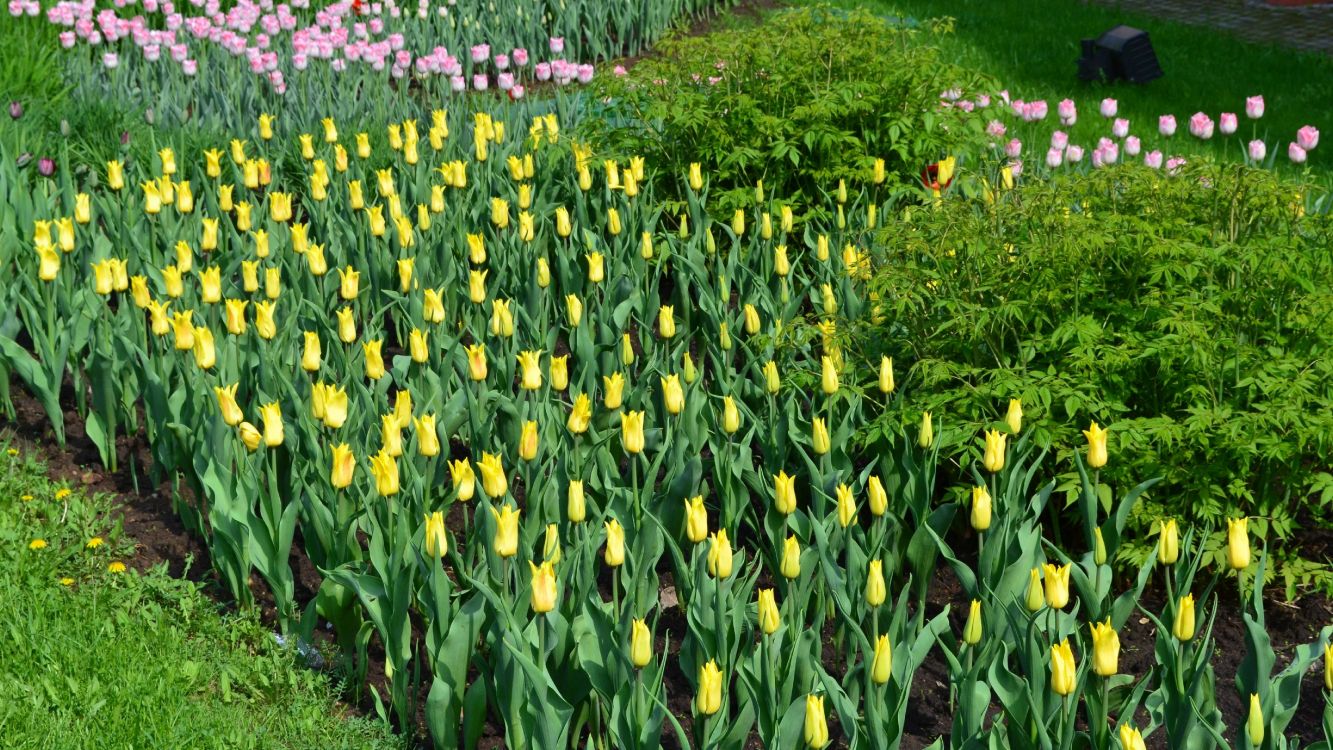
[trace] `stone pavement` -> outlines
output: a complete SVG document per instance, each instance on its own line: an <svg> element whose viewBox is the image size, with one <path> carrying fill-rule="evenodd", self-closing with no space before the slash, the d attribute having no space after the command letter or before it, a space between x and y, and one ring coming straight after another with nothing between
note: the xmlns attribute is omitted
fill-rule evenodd
<svg viewBox="0 0 1333 750"><path fill-rule="evenodd" d="M1333 3L1290 7L1271 5L1265 0L1092 0L1099 4L1117 7L1173 21L1222 29L1248 41L1273 43L1302 50L1333 54Z"/></svg>

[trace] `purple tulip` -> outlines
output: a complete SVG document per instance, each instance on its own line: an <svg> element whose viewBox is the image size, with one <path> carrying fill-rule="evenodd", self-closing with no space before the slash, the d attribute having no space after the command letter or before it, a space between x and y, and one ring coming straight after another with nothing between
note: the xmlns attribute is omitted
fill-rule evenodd
<svg viewBox="0 0 1333 750"><path fill-rule="evenodd" d="M53 176L56 170L56 164L53 158L47 157L43 157L38 160L38 171L42 176L49 177Z"/></svg>
<svg viewBox="0 0 1333 750"><path fill-rule="evenodd" d="M17 100L12 100L9 105L9 113L12 119L17 120L23 116L24 110L22 103Z"/></svg>

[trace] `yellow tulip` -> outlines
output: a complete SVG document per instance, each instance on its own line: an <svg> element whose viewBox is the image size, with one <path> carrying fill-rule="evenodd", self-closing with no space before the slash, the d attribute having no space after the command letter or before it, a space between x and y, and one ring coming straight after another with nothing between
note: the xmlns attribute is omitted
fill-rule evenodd
<svg viewBox="0 0 1333 750"><path fill-rule="evenodd" d="M482 485L485 492L490 498L501 498L508 492L508 479L499 455L483 452L481 460L477 464L482 476Z"/></svg>
<svg viewBox="0 0 1333 750"><path fill-rule="evenodd" d="M614 568L623 564L625 557L625 536L623 528L617 519L613 518L605 523L606 535L606 544L604 554L604 560L607 566Z"/></svg>
<svg viewBox="0 0 1333 750"><path fill-rule="evenodd" d="M1250 563L1250 548L1248 536L1248 518L1243 518L1227 519L1228 533L1227 560L1231 569L1239 571L1248 567Z"/></svg>
<svg viewBox="0 0 1333 750"><path fill-rule="evenodd" d="M114 278L110 263L107 259L103 261L90 264L94 274L94 292L100 295L108 295L112 293L114 285Z"/></svg>
<svg viewBox="0 0 1333 750"><path fill-rule="evenodd" d="M444 514L440 511L436 511L424 516L425 525L424 538L425 551L428 556L441 560L447 552L448 544L447 532L444 521Z"/></svg>
<svg viewBox="0 0 1333 750"><path fill-rule="evenodd" d="M338 273L340 278L340 297L345 300L349 301L355 299L358 295L360 274L349 265L344 269L338 269Z"/></svg>
<svg viewBox="0 0 1333 750"><path fill-rule="evenodd" d="M172 325L167 312L171 303L169 302L164 305L150 299L147 305L150 315L151 328L155 336L163 336L172 331Z"/></svg>
<svg viewBox="0 0 1333 750"><path fill-rule="evenodd" d="M575 397L567 423L567 428L571 434L578 435L584 434L589 428L592 414L591 399L585 394L579 394Z"/></svg>
<svg viewBox="0 0 1333 750"><path fill-rule="evenodd" d="M517 552L518 538L519 512L506 503L498 512L494 507L490 509L497 527L493 541L493 548L496 554L502 558L514 556Z"/></svg>
<svg viewBox="0 0 1333 750"><path fill-rule="evenodd" d="M1071 571L1071 565L1059 566L1047 563L1043 566L1044 576L1045 596L1047 605L1054 609L1063 609L1069 602L1069 586Z"/></svg>
<svg viewBox="0 0 1333 750"><path fill-rule="evenodd" d="M840 527L846 528L855 522L858 510L851 488L844 484L839 484L836 489L837 503L837 511Z"/></svg>
<svg viewBox="0 0 1333 750"><path fill-rule="evenodd" d="M875 158L872 170L872 182L877 185L883 183L886 177L885 162L884 158Z"/></svg>
<svg viewBox="0 0 1333 750"><path fill-rule="evenodd" d="M983 464L987 471L993 474L1002 470L1005 462L1006 441L1007 435L996 430L992 430L985 433L985 449Z"/></svg>
<svg viewBox="0 0 1333 750"><path fill-rule="evenodd" d="M981 608L981 601L973 599L971 603L968 617L964 626L963 639L966 644L975 646L980 642L983 632L983 628Z"/></svg>
<svg viewBox="0 0 1333 750"><path fill-rule="evenodd" d="M730 577L733 566L733 555L732 548L725 529L720 529L715 533L710 535L710 547L708 555L708 566L710 574L721 579Z"/></svg>
<svg viewBox="0 0 1333 750"><path fill-rule="evenodd" d="M1119 729L1119 737L1122 750L1146 750L1146 745L1143 739L1140 731L1129 724L1122 724Z"/></svg>
<svg viewBox="0 0 1333 750"><path fill-rule="evenodd" d="M1038 612L1045 604L1045 597L1041 572L1040 568L1034 567L1030 572L1029 584L1026 593L1026 599L1025 603L1026 607L1029 612Z"/></svg>
<svg viewBox="0 0 1333 750"><path fill-rule="evenodd" d="M531 593L531 607L535 614L542 614L554 610L557 596L557 589L556 578L552 561L547 560L539 566L529 561L532 576Z"/></svg>
<svg viewBox="0 0 1333 750"><path fill-rule="evenodd" d="M386 371L381 352L383 340L372 340L362 344L364 356L364 366L366 377L372 380L377 380L385 376Z"/></svg>
<svg viewBox="0 0 1333 750"><path fill-rule="evenodd" d="M445 312L442 299L442 290L431 289L427 288L423 294L423 316L429 322L437 324L443 322L445 316Z"/></svg>
<svg viewBox="0 0 1333 750"><path fill-rule="evenodd" d="M1074 690L1076 681L1077 669L1068 639L1064 639L1058 644L1051 646L1051 687L1052 691L1063 697L1071 694Z"/></svg>
<svg viewBox="0 0 1333 750"><path fill-rule="evenodd" d="M746 222L744 210L736 209L733 215L731 226L733 232L737 237L744 236Z"/></svg>
<svg viewBox="0 0 1333 750"><path fill-rule="evenodd" d="M543 550L543 559L554 565L559 563L561 556L561 550L559 538L559 528L557 524L552 523L547 525L544 539Z"/></svg>
<svg viewBox="0 0 1333 750"><path fill-rule="evenodd" d="M493 335L505 338L513 337L514 330L514 323L509 300L495 299L492 303L492 315L490 321L490 330Z"/></svg>
<svg viewBox="0 0 1333 750"><path fill-rule="evenodd" d="M611 410L619 409L623 400L623 392L625 383L623 375L619 372L615 372L608 376L603 376L604 395L603 399L604 409Z"/></svg>
<svg viewBox="0 0 1333 750"><path fill-rule="evenodd" d="M892 358L882 355L879 372L878 387L881 392L886 394L894 392L895 384L893 369L893 362Z"/></svg>
<svg viewBox="0 0 1333 750"><path fill-rule="evenodd" d="M524 421L522 426L519 450L520 458L525 461L533 461L536 457L539 445L539 440L536 421L532 420Z"/></svg>
<svg viewBox="0 0 1333 750"><path fill-rule="evenodd" d="M1177 522L1173 519L1169 519L1160 522L1159 538L1157 552L1159 562L1165 565L1174 565L1179 556L1179 536Z"/></svg>
<svg viewBox="0 0 1333 750"><path fill-rule="evenodd" d="M659 308L658 321L658 328L659 336L665 339L669 339L674 337L676 333L676 327L674 319L674 306L663 305Z"/></svg>
<svg viewBox="0 0 1333 750"><path fill-rule="evenodd" d="M642 453L645 447L644 424L645 413L641 411L631 411L629 412L621 412L621 433L622 445L626 453L633 455Z"/></svg>
<svg viewBox="0 0 1333 750"><path fill-rule="evenodd" d="M629 333L622 334L621 355L621 363L626 366L631 365L635 359L635 353Z"/></svg>
<svg viewBox="0 0 1333 750"><path fill-rule="evenodd" d="M484 344L479 342L466 347L466 352L469 375L470 379L474 381L483 381L486 379L488 370L487 361Z"/></svg>
<svg viewBox="0 0 1333 750"><path fill-rule="evenodd" d="M1092 469L1101 469L1108 461L1107 444L1107 429L1099 427L1094 420L1088 430L1082 431L1088 442L1087 462Z"/></svg>
<svg viewBox="0 0 1333 750"><path fill-rule="evenodd" d="M664 404L669 414L674 415L680 414L683 410L685 403L684 393L677 374L671 374L660 379L663 395Z"/></svg>
<svg viewBox="0 0 1333 750"><path fill-rule="evenodd" d="M337 489L343 489L349 486L353 478L356 464L355 457L346 443L332 446L332 462L330 480L333 487Z"/></svg>
<svg viewBox="0 0 1333 750"><path fill-rule="evenodd" d="M160 213L163 201L158 182L150 180L141 184L141 188L144 194L144 213L150 215L155 215Z"/></svg>
<svg viewBox="0 0 1333 750"><path fill-rule="evenodd" d="M892 670L892 650L888 635L879 635L875 644L870 671L872 681L876 684L885 684L889 680Z"/></svg>
<svg viewBox="0 0 1333 750"><path fill-rule="evenodd" d="M923 412L918 441L919 447L926 449L930 448L934 441L933 424L930 412Z"/></svg>
<svg viewBox="0 0 1333 750"><path fill-rule="evenodd" d="M790 265L787 254L787 249L786 245L777 245L774 251L774 260L775 272L778 276L783 277L787 276L790 271Z"/></svg>
<svg viewBox="0 0 1333 750"><path fill-rule="evenodd" d="M1118 671L1118 658L1120 646L1118 635L1111 625L1109 616L1104 623L1094 623L1090 624L1093 649L1093 671L1101 677L1113 677Z"/></svg>
<svg viewBox="0 0 1333 750"><path fill-rule="evenodd" d="M201 369L207 370L212 368L216 362L216 353L213 334L207 327L197 327L194 333L194 345L193 352L197 366Z"/></svg>
<svg viewBox="0 0 1333 750"><path fill-rule="evenodd" d="M696 544L707 538L707 513L702 495L684 499L686 535L691 542Z"/></svg>
<svg viewBox="0 0 1333 750"><path fill-rule="evenodd" d="M872 607L877 607L883 604L886 599L887 590L882 568L882 561L877 559L869 562L865 594L866 602Z"/></svg>
<svg viewBox="0 0 1333 750"><path fill-rule="evenodd" d="M804 727L804 739L807 746L816 750L825 747L829 742L829 734L826 721L823 696L807 695L806 701Z"/></svg>
<svg viewBox="0 0 1333 750"><path fill-rule="evenodd" d="M396 458L382 449L381 451L371 458L371 470L376 482L376 489L381 496L388 497L398 493L399 489L399 471Z"/></svg>
<svg viewBox="0 0 1333 750"><path fill-rule="evenodd" d="M401 456L403 452L402 444L401 427L396 416L392 414L381 415L381 433L382 451L394 458Z"/></svg>
<svg viewBox="0 0 1333 750"><path fill-rule="evenodd" d="M40 245L36 248L39 256L39 279L46 282L54 281L58 276L60 265L60 256L48 245Z"/></svg>
<svg viewBox="0 0 1333 750"><path fill-rule="evenodd" d="M404 388L399 390L395 394L393 416L400 430L405 429L412 423L412 402L410 390Z"/></svg>
<svg viewBox="0 0 1333 750"><path fill-rule="evenodd" d="M698 692L696 697L695 706L699 714L706 716L710 716L718 712L721 707L722 677L715 660L710 660L700 667L698 674Z"/></svg>
<svg viewBox="0 0 1333 750"><path fill-rule="evenodd" d="M1022 424L1023 414L1021 399L1010 399L1007 413L1005 418L1006 424L1010 433L1016 435L1020 433Z"/></svg>
<svg viewBox="0 0 1333 750"><path fill-rule="evenodd" d="M344 344L349 344L355 341L357 337L357 333L356 324L353 312L350 307L342 307L336 313L339 338Z"/></svg>
<svg viewBox="0 0 1333 750"><path fill-rule="evenodd" d="M409 334L409 351L411 359L418 364L427 362L429 358L428 333L414 327Z"/></svg>
<svg viewBox="0 0 1333 750"><path fill-rule="evenodd" d="M191 351L194 347L194 327L192 323L192 310L174 313L171 320L172 328L174 335L174 346L177 351Z"/></svg>
<svg viewBox="0 0 1333 750"><path fill-rule="evenodd" d="M148 289L146 276L140 275L136 275L130 279L131 285L131 295L135 306L140 309L147 309L152 299L151 294ZM39 274L43 280L50 280L45 278L44 269ZM242 318L242 332L244 332L244 318ZM46 258L42 257L42 262L46 263ZM58 269L58 256L57 258L57 271ZM244 307L242 305L242 317Z"/></svg>
<svg viewBox="0 0 1333 750"><path fill-rule="evenodd" d="M697 162L694 162L689 165L688 178L688 183L692 190L697 191L703 188L703 182L701 164Z"/></svg>
<svg viewBox="0 0 1333 750"><path fill-rule="evenodd" d="M754 305L748 303L743 307L744 323L744 329L747 334L752 336L758 334L761 329L761 322L757 310Z"/></svg>
<svg viewBox="0 0 1333 750"><path fill-rule="evenodd" d="M652 643L651 634L644 620L640 619L633 619L632 626L630 652L630 660L634 667L641 669L649 664L652 659Z"/></svg>
<svg viewBox="0 0 1333 750"><path fill-rule="evenodd" d="M970 522L974 530L981 532L988 530L992 520L992 499L986 487L982 486L977 486L972 488L972 498Z"/></svg>
<svg viewBox="0 0 1333 750"><path fill-rule="evenodd" d="M239 435L248 452L253 452L257 450L262 440L262 436L258 429L250 422L242 422L238 429Z"/></svg>
<svg viewBox="0 0 1333 750"><path fill-rule="evenodd" d="M356 135L355 138L358 158L363 159L369 158L371 151L368 134L363 132Z"/></svg>
<svg viewBox="0 0 1333 750"><path fill-rule="evenodd" d="M601 283L605 278L605 265L604 256L598 252L594 252L585 256L588 263L588 279L592 284Z"/></svg>
<svg viewBox="0 0 1333 750"><path fill-rule="evenodd" d="M109 188L114 191L118 191L124 188L123 163L119 161L106 161L107 183Z"/></svg>
<svg viewBox="0 0 1333 750"><path fill-rule="evenodd" d="M475 474L469 461L466 458L449 462L451 482L459 501L467 502L475 496L476 479Z"/></svg>
<svg viewBox="0 0 1333 750"><path fill-rule="evenodd" d="M329 386L325 391L325 407L323 421L326 427L333 429L338 429L345 423L348 412L348 397L345 387L336 387Z"/></svg>
<svg viewBox="0 0 1333 750"><path fill-rule="evenodd" d="M763 371L765 382L765 389L766 393L773 395L777 394L780 389L781 382L776 364L773 360L769 360L764 364Z"/></svg>
<svg viewBox="0 0 1333 750"><path fill-rule="evenodd" d="M242 232L246 232L250 231L252 222L251 217L252 206L247 202L243 201L235 204L235 224L238 231Z"/></svg>
<svg viewBox="0 0 1333 750"><path fill-rule="evenodd" d="M582 523L586 517L586 500L584 486L582 480L571 480L568 485L566 511L567 519L572 523Z"/></svg>
<svg viewBox="0 0 1333 750"><path fill-rule="evenodd" d="M723 398L722 430L728 435L733 434L739 429L740 423L740 418L738 409L734 400L730 395Z"/></svg>
<svg viewBox="0 0 1333 750"><path fill-rule="evenodd" d="M228 386L214 387L213 389L224 423L230 426L236 426L243 420L244 416L234 397L240 383L234 383Z"/></svg>
<svg viewBox="0 0 1333 750"><path fill-rule="evenodd" d="M776 603L774 591L771 587L758 590L758 623L761 630L765 635L770 635L777 631L781 624L780 611Z"/></svg>
<svg viewBox="0 0 1333 750"><path fill-rule="evenodd" d="M260 301L255 303L255 323L256 331L260 337L266 340L271 340L276 336L277 328L275 317L276 301Z"/></svg>
<svg viewBox="0 0 1333 750"><path fill-rule="evenodd" d="M780 560L780 572L787 580L799 578L801 569L800 560L801 550L797 538L793 535L789 535L784 542L783 553Z"/></svg>
<svg viewBox="0 0 1333 750"><path fill-rule="evenodd" d="M830 449L830 439L825 421L822 417L815 417L812 421L812 444L814 452L818 455L824 455L828 453Z"/></svg>
<svg viewBox="0 0 1333 750"><path fill-rule="evenodd" d="M1326 690L1333 691L1333 644L1328 644L1324 646L1324 683Z"/></svg>
<svg viewBox="0 0 1333 750"><path fill-rule="evenodd" d="M564 391L568 386L568 366L569 354L558 356L551 356L549 363L549 372L552 388L557 391Z"/></svg>
<svg viewBox="0 0 1333 750"><path fill-rule="evenodd" d="M831 358L827 355L821 355L821 389L825 395L831 395L836 394L839 389L839 379L837 371Z"/></svg>
<svg viewBox="0 0 1333 750"><path fill-rule="evenodd" d="M880 479L877 475L873 475L869 478L867 488L870 512L876 516L883 516L887 510L888 498Z"/></svg>
<svg viewBox="0 0 1333 750"><path fill-rule="evenodd" d="M414 420L418 451L423 457L434 457L440 453L441 447L436 427L436 417L432 415L424 415L418 419Z"/></svg>
<svg viewBox="0 0 1333 750"><path fill-rule="evenodd" d="M784 515L788 515L795 511L797 503L795 489L795 477L786 475L784 470L780 470L779 474L774 477L775 508Z"/></svg>
<svg viewBox="0 0 1333 750"><path fill-rule="evenodd" d="M1186 594L1179 599L1176 616L1173 624L1172 633L1179 641L1186 642L1192 640L1195 635L1195 603L1192 594Z"/></svg>

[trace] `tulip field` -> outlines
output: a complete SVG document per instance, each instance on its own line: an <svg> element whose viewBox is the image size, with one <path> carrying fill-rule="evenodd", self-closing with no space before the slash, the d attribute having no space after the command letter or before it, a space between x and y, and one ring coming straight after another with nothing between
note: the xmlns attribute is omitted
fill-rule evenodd
<svg viewBox="0 0 1333 750"><path fill-rule="evenodd" d="M201 108L231 134L201 151L162 138L151 158L76 165L64 154L48 175L34 176L0 153L0 407L10 405L10 376L39 402L59 443L74 415L107 469L169 485L176 514L206 545L217 580L242 608L271 601L277 631L305 642L327 630L359 686L382 663L368 689L378 714L437 748L475 748L487 733L512 748L899 748L914 714L948 712L952 726L936 748L1290 748L1287 729L1310 686L1333 706L1333 629L1279 656L1265 628L1265 552L1240 514L1227 523L1224 551L1204 546L1210 532L1165 517L1152 524L1152 553L1135 570L1113 569L1132 512L1159 480L1111 487L1101 470L1117 461L1113 425L1084 414L1079 445L1038 446L1018 397L994 404L971 464L951 465L938 448L959 417L908 410L894 359L849 332L893 325L871 275L896 254L876 230L905 216L888 195L883 154L865 154L861 177L827 185L819 206L796 205L756 184L747 207L717 216L706 164L670 178L684 196L661 195L653 165L580 140L567 99L449 93L448 77L497 73L491 51L461 61L443 52L441 80L416 56L421 89L362 106L340 96L348 80L312 68L286 83L302 102L284 108L273 89L218 99ZM548 26L523 19L555 14L574 55L590 62L642 47L703 2L628 4L519 2L511 17L466 1L430 9L424 0L417 44L446 35L451 46L490 43L512 63L558 54ZM952 199L997 212L1020 197L1014 168L940 153L910 213ZM159 71L138 39L132 65L78 58L89 83L172 102L195 67ZM197 66L199 98L244 67L220 32ZM1153 660L1146 670L1121 669L1119 634L1132 619L1151 624ZM923 706L913 682L929 659L947 670L948 706ZM136 32L68 0L45 12L53 23L90 24ZM1219 642L1212 632L1220 607L1242 611L1244 642ZM296 15L388 14L397 6L353 2ZM868 443L862 431L886 410L904 414L892 433ZM961 591L955 606L932 606L931 587L949 576ZM297 560L319 571L314 598L298 595ZM1245 653L1234 676L1213 670L1218 649ZM1219 693L1237 690L1248 711L1236 716L1219 708ZM183 23L197 36L220 12L214 7ZM1075 490L1057 493L1052 472L1075 472ZM947 189L964 174L976 198ZM1146 589L1165 591L1164 606L1147 606ZM137 435L151 460L124 448ZM251 8L238 3L224 28ZM490 28L484 40L459 26ZM1322 724L1333 741L1333 707Z"/></svg>

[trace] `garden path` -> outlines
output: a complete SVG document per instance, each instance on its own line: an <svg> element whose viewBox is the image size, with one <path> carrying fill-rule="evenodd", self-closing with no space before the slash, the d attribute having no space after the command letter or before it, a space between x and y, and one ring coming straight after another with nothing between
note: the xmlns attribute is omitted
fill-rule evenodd
<svg viewBox="0 0 1333 750"><path fill-rule="evenodd" d="M1333 3L1325 2L1295 5L1286 3L1308 3L1308 0L1165 0L1091 0L1099 4L1113 6L1183 23L1213 27L1230 32L1249 41L1273 43L1302 50L1333 54Z"/></svg>

